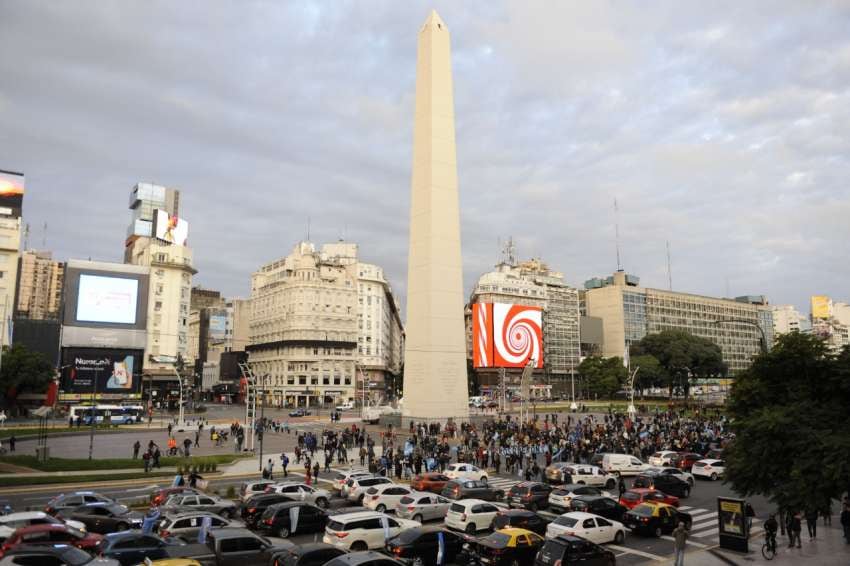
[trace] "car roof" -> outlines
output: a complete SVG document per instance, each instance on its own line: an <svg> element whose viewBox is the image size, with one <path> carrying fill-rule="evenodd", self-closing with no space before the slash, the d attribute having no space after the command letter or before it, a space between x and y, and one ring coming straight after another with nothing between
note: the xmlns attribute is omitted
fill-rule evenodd
<svg viewBox="0 0 850 566"><path fill-rule="evenodd" d="M480 499L476 499L471 498L467 499L464 499L455 501L452 503L463 504L461 505L467 506L484 503L488 503L488 502Z"/></svg>
<svg viewBox="0 0 850 566"><path fill-rule="evenodd" d="M563 514L562 517L567 516L565 517L573 518L579 520L584 520L590 518L594 518L597 516L590 513L575 511Z"/></svg>
<svg viewBox="0 0 850 566"><path fill-rule="evenodd" d="M320 550L337 549L338 547L327 543L319 542L311 542L309 543L299 544L295 546L289 550L290 553L299 555L303 555L309 552Z"/></svg>
<svg viewBox="0 0 850 566"><path fill-rule="evenodd" d="M62 523L43 523L41 524L30 525L18 528L15 532L19 534L24 534L36 532L41 532L57 530L64 530L67 528L74 528Z"/></svg>
<svg viewBox="0 0 850 566"><path fill-rule="evenodd" d="M595 487L593 486L588 486L585 484L565 484L555 488L556 489L564 490L569 491L573 491L576 489L586 487Z"/></svg>
<svg viewBox="0 0 850 566"><path fill-rule="evenodd" d="M531 511L523 509L506 509L500 512L500 515L513 517L516 516L535 516L536 514Z"/></svg>
<svg viewBox="0 0 850 566"><path fill-rule="evenodd" d="M159 537L154 533L143 533L139 530L130 530L126 531L114 532L104 535L104 538L111 542L124 539L129 539L136 538L142 536L150 536Z"/></svg>
<svg viewBox="0 0 850 566"><path fill-rule="evenodd" d="M347 554L343 554L333 559L335 561L340 561L344 563L356 565L370 563L375 560L379 560L390 563L400 563L394 559L394 558L373 550L366 550L368 551L354 552Z"/></svg>
<svg viewBox="0 0 850 566"><path fill-rule="evenodd" d="M514 536L530 534L536 534L526 529L515 527L505 527L494 532L502 533L507 535Z"/></svg>
<svg viewBox="0 0 850 566"><path fill-rule="evenodd" d="M645 495L646 493L653 492L657 491L657 490L649 488L632 488L626 491L626 493L631 492L636 493L641 495Z"/></svg>
<svg viewBox="0 0 850 566"><path fill-rule="evenodd" d="M548 540L560 540L560 542L574 543L579 542L585 541L586 539L574 535L560 534L552 539Z"/></svg>
<svg viewBox="0 0 850 566"><path fill-rule="evenodd" d="M274 504L268 507L268 509L282 509L296 507L307 506L316 507L312 503L305 501L286 501Z"/></svg>
<svg viewBox="0 0 850 566"><path fill-rule="evenodd" d="M210 511L175 511L167 511L163 516L170 519L180 519L197 516L213 516L223 518L216 514Z"/></svg>
<svg viewBox="0 0 850 566"><path fill-rule="evenodd" d="M386 516L383 514L376 511L361 511L357 512L345 513L337 515L334 515L334 520L341 522L345 522L362 519L372 518L377 517L381 517Z"/></svg>
<svg viewBox="0 0 850 566"><path fill-rule="evenodd" d="M40 518L47 516L46 512L40 511L22 511L0 516L0 523L11 521L31 519Z"/></svg>
<svg viewBox="0 0 850 566"><path fill-rule="evenodd" d="M724 461L720 459L711 458L707 458L709 459L702 459L698 461L711 464L717 462Z"/></svg>
<svg viewBox="0 0 850 566"><path fill-rule="evenodd" d="M605 499L610 499L616 503L617 501L603 495L580 495L571 499L574 501L578 501L591 502L600 500Z"/></svg>

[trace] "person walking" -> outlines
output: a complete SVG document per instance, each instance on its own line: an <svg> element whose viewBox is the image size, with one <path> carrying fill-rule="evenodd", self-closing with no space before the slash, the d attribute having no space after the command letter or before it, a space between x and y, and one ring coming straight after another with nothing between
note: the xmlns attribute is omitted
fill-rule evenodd
<svg viewBox="0 0 850 566"><path fill-rule="evenodd" d="M133 446L133 459L137 459L140 449L141 445L139 441L137 440L136 440Z"/></svg>
<svg viewBox="0 0 850 566"><path fill-rule="evenodd" d="M680 521L677 527L673 530L672 534L674 538L675 559L674 566L684 566L684 557L688 535L688 531L684 523Z"/></svg>
<svg viewBox="0 0 850 566"><path fill-rule="evenodd" d="M288 469L289 460L288 456L284 453L281 453L280 460L281 458L281 464L284 476L284 477L288 477L288 472L287 467Z"/></svg>
<svg viewBox="0 0 850 566"><path fill-rule="evenodd" d="M620 499L627 490L626 484L624 479L622 475L618 472L617 471L618 481L618 488Z"/></svg>
<svg viewBox="0 0 850 566"><path fill-rule="evenodd" d="M807 509L805 515L805 519L808 533L810 541L816 538L817 530L817 524L818 514L817 510L811 509Z"/></svg>
<svg viewBox="0 0 850 566"><path fill-rule="evenodd" d="M791 531L793 532L792 547L795 540L797 548L801 548L802 515L800 511L795 511L792 517L791 526Z"/></svg>
<svg viewBox="0 0 850 566"><path fill-rule="evenodd" d="M16 438L14 434L13 433L9 439L9 442L10 452L15 452Z"/></svg>
<svg viewBox="0 0 850 566"><path fill-rule="evenodd" d="M273 469L274 465L273 460L269 458L266 465L264 469L264 473L263 475L265 479L273 480Z"/></svg>
<svg viewBox="0 0 850 566"><path fill-rule="evenodd" d="M850 544L850 501L845 497L844 503L840 517L840 522L842 526L845 540L846 544Z"/></svg>

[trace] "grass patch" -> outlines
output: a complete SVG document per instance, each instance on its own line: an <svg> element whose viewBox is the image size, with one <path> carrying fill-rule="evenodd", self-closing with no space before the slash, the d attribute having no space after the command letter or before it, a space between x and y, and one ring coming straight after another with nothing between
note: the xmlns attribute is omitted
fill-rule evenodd
<svg viewBox="0 0 850 566"><path fill-rule="evenodd" d="M172 477L175 475L170 472L153 472L147 473L142 472L138 473L133 473L123 474L119 477L113 474L95 474L75 476L51 476L29 477L0 477L0 488L5 487L11 487L37 485L89 483L111 481L116 481L146 478L153 478Z"/></svg>
<svg viewBox="0 0 850 566"><path fill-rule="evenodd" d="M0 439L4 440L14 435L18 438L33 436L38 436L38 427L36 425L29 427L10 427L0 428ZM91 426L75 427L60 426L52 428L48 426L47 430L48 436L55 433L63 433L74 432L85 433L91 430ZM98 425L96 428L98 434L105 432L126 432L134 429L123 429L113 425Z"/></svg>
<svg viewBox="0 0 850 566"><path fill-rule="evenodd" d="M31 455L8 455L0 458L0 463L6 463L46 472L131 469L144 469L143 459L120 458L87 460L89 459L80 459L51 458L45 462L41 462ZM252 455L230 454L213 455L187 458L177 457L160 457L160 466L165 467L175 467L190 468L195 467L208 471L217 466L231 463L236 460L247 457L253 457Z"/></svg>

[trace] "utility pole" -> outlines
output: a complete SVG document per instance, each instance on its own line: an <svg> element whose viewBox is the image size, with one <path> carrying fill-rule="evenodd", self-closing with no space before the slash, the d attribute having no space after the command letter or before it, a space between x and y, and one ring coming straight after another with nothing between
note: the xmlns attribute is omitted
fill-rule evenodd
<svg viewBox="0 0 850 566"><path fill-rule="evenodd" d="M264 410L266 403L266 380L269 376L269 374L264 374L261 379L263 384L261 390L262 394L261 415L259 422L256 423L256 434L259 441L259 470L262 471L263 467L263 452L264 422ZM255 396L256 398L256 391Z"/></svg>
<svg viewBox="0 0 850 566"><path fill-rule="evenodd" d="M90 442L88 459L92 461L93 453L93 444L96 426L96 389L101 367L99 365L95 367L95 374L92 386L92 396L90 414L91 423L90 434Z"/></svg>

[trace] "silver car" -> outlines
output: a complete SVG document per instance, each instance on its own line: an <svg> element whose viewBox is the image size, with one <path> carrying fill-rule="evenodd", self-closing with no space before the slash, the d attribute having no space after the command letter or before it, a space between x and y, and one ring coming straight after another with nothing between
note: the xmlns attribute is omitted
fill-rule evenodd
<svg viewBox="0 0 850 566"><path fill-rule="evenodd" d="M190 543L196 542L205 517L210 517L211 528L223 528L227 527L244 528L244 523L222 517L213 513L192 511L183 513L177 512L166 513L160 520L157 526L157 533L164 538L178 538Z"/></svg>
<svg viewBox="0 0 850 566"><path fill-rule="evenodd" d="M232 500L219 498L220 497L209 495L191 495L175 495L170 497L161 508L163 512L208 512L216 514L226 518L231 518L236 516L238 511L236 503Z"/></svg>
<svg viewBox="0 0 850 566"><path fill-rule="evenodd" d="M431 520L443 520L452 502L442 496L426 492L414 492L409 495L404 496L396 506L396 516L407 519L411 519L420 523Z"/></svg>
<svg viewBox="0 0 850 566"><path fill-rule="evenodd" d="M294 501L304 501L312 503L321 508L327 509L331 496L330 492L324 489L316 488L302 483L290 482L286 482L266 487L266 493L280 493L288 496Z"/></svg>

